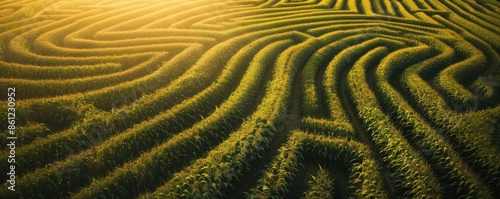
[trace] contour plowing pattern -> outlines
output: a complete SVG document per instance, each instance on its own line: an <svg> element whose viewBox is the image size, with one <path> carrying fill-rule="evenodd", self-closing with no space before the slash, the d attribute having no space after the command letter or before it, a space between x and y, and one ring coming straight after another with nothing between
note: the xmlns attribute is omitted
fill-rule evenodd
<svg viewBox="0 0 500 199"><path fill-rule="evenodd" d="M23 198L347 198L493 198L500 194L500 2L491 0L241 0L201 0L193 1L171 0L91 0L71 1L55 0L21 1L7 0L0 2L0 88L16 87L16 192L8 191L8 176L0 175L4 185L0 191L0 198L19 196ZM1 111L7 109L7 95L1 95ZM1 173L7 173L8 161L0 161ZM10 151L2 144L1 157L7 157ZM6 132L7 122L1 119L2 132ZM7 119L7 112L3 111L0 115Z"/></svg>

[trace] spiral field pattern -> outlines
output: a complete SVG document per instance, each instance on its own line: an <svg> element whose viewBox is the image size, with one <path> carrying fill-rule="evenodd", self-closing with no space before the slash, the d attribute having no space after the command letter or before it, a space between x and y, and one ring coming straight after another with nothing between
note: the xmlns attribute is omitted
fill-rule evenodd
<svg viewBox="0 0 500 199"><path fill-rule="evenodd" d="M0 198L347 198L495 198L500 192L500 2L492 0L201 0L192 1L172 0L36 0L0 1L0 89L15 88L16 111L15 192L8 189L10 176L1 174ZM8 143L6 119L1 119L2 143ZM8 95L1 95L1 110L8 110ZM10 162L0 161L0 173L8 173ZM2 144L1 158L9 156L8 145ZM0 117L7 118L7 111L2 111Z"/></svg>

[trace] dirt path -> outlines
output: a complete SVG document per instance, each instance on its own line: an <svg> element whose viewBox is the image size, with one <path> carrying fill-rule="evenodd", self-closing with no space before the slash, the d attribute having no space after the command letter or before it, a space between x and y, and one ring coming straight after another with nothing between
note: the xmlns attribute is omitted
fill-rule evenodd
<svg viewBox="0 0 500 199"><path fill-rule="evenodd" d="M347 75L350 69L351 68L347 68L340 72L339 82L339 86L337 92L341 101L343 107L350 121L362 142L370 148L372 152L374 158L377 163L383 172L382 175L385 181L384 187L388 194L389 198L395 198L395 195L399 195L401 194L396 194L397 190L395 188L396 183L394 181L388 174L388 169L382 161L382 157L380 156L378 147L374 144L368 132L366 131L361 119L359 117L357 113L356 106L353 101L349 92ZM375 78L371 75L372 73L367 72L366 75L368 84L375 82ZM375 67L373 67L369 70L375 70Z"/></svg>
<svg viewBox="0 0 500 199"><path fill-rule="evenodd" d="M304 166L304 168L300 169L295 178L296 179L292 182L292 188L291 186L290 191L286 196L286 198L293 199L298 199L307 191L308 187L308 182L312 180L312 176L317 174L319 170L319 167L317 163L311 161L306 159L302 161Z"/></svg>
<svg viewBox="0 0 500 199"><path fill-rule="evenodd" d="M326 102L325 93L323 85L324 74L326 70L327 66L323 66L325 67L319 67L318 72L315 76L315 85L317 93L318 106L319 112L318 114L323 117L328 118L330 117L329 111L325 111L327 110L327 105L324 103Z"/></svg>
<svg viewBox="0 0 500 199"><path fill-rule="evenodd" d="M278 150L286 140L290 131L298 127L300 123L300 113L301 91L300 82L299 80L300 74L297 74L292 86L290 102L287 113L287 121L281 126L279 131L274 139L273 145L269 153L265 154L263 160L253 165L252 169L249 173L245 174L244 180L233 184L234 185L231 191L227 194L227 198L245 198L245 192L248 193L256 185L258 181L262 176L266 169L266 166L272 161L274 156L277 154ZM272 77L272 73L269 73L265 80L266 84ZM262 92L266 90L263 86Z"/></svg>

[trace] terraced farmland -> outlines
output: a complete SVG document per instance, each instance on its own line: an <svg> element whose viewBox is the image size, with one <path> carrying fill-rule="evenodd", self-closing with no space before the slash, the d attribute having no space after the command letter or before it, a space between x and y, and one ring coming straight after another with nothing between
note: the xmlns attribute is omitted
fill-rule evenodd
<svg viewBox="0 0 500 199"><path fill-rule="evenodd" d="M493 198L500 195L500 1L490 0L200 0L195 1L171 0L5 0L0 2L0 84L1 148L0 175L3 185L0 191L0 198L333 198ZM15 163L5 160L15 152ZM14 150L12 146L12 136L16 137ZM14 170L16 175L4 175Z"/></svg>

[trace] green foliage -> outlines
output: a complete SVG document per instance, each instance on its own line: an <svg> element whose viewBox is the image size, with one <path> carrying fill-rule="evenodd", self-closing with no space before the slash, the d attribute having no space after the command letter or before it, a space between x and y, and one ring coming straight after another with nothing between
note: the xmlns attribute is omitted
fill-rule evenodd
<svg viewBox="0 0 500 199"><path fill-rule="evenodd" d="M405 194L408 196L422 198L433 198L441 194L438 182L431 170L429 165L424 161L405 139L400 132L391 122L390 118L384 114L379 105L376 97L365 81L365 71L368 66L380 62L379 66L392 65L399 67L403 67L413 62L414 56L428 54L428 48L424 46L418 46L399 50L390 54L381 60L383 54L387 54L386 49L382 47L376 48L370 51L358 60L352 70L348 75L350 92L351 91L360 116L370 132L371 136L375 143L380 149L384 159L388 164L403 181L398 184L407 190Z"/></svg>
<svg viewBox="0 0 500 199"><path fill-rule="evenodd" d="M329 198L333 198L334 184L333 180L330 178L330 174L327 170L320 167L320 169L318 172L316 176L313 176L313 180L308 182L309 188L304 194L306 199L322 198L326 199Z"/></svg>
<svg viewBox="0 0 500 199"><path fill-rule="evenodd" d="M494 1L428 0L338 0L286 0L202 0L196 1L122 0L52 1L36 0L32 1L4 1L0 7L0 88L15 87L16 192L0 188L0 198L212 198L239 197L246 193L246 198L288 198L291 194L308 198L333 198L333 193L354 198L492 198L500 193L499 119L500 115L498 78L500 38L500 3ZM11 98L4 94L0 98L0 129L6 133L13 112ZM302 179L304 162L321 165L318 173L308 182ZM13 151L4 132L0 140L1 157L8 157ZM342 173L340 186L347 182L347 190L335 190L331 172ZM3 187L9 187L9 175L2 175ZM9 168L10 162L1 161L0 168Z"/></svg>

